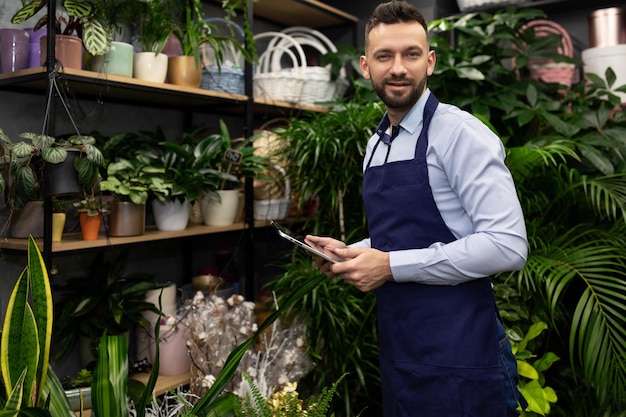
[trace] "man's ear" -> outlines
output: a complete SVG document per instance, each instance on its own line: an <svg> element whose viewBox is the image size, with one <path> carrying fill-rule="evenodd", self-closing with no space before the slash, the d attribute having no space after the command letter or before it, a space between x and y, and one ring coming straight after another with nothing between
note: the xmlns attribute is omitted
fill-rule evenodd
<svg viewBox="0 0 626 417"><path fill-rule="evenodd" d="M428 59L427 76L431 76L433 74L436 62L436 55L434 50L429 50L428 55Z"/></svg>
<svg viewBox="0 0 626 417"><path fill-rule="evenodd" d="M366 56L362 55L360 58L359 64L362 75L365 80L370 80L370 76L369 69Z"/></svg>

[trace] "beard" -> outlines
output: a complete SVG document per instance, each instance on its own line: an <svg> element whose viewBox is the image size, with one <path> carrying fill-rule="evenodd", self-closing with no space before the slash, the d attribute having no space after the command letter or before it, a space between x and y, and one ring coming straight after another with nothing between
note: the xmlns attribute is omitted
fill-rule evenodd
<svg viewBox="0 0 626 417"><path fill-rule="evenodd" d="M418 82L416 83L414 79L402 77L388 77L379 82L374 82L372 79L372 85L375 92L383 102L388 109L407 109L411 107L416 103L423 93L426 87L427 75L425 74L423 78ZM400 95L393 94L388 94L384 87L390 82L401 82L409 83L410 88L408 94Z"/></svg>

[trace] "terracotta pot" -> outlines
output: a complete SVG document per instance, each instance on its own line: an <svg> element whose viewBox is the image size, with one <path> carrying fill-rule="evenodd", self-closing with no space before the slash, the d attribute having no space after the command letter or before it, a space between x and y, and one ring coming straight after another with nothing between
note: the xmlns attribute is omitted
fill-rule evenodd
<svg viewBox="0 0 626 417"><path fill-rule="evenodd" d="M79 218L83 240L97 240L98 238L101 222L101 213L94 216L89 216L87 213L81 212Z"/></svg>
<svg viewBox="0 0 626 417"><path fill-rule="evenodd" d="M64 68L83 69L83 48L82 39L76 36L66 35L56 35L55 40L55 50L56 60L60 62ZM41 65L45 65L47 56L47 35L42 36L40 41L41 57Z"/></svg>
<svg viewBox="0 0 626 417"><path fill-rule="evenodd" d="M196 66L195 58L192 56L177 56L168 58L168 67L167 74L168 82L177 85L195 88L199 88L201 83L202 75L202 66L200 62Z"/></svg>

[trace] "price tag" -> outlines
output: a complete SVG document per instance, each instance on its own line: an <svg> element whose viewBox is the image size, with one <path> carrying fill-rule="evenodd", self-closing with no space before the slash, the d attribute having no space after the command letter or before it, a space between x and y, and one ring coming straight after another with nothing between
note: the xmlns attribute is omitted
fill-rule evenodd
<svg viewBox="0 0 626 417"><path fill-rule="evenodd" d="M239 163L240 165L243 155L242 153L233 149L227 149L223 157L224 160L229 161L229 163L238 165Z"/></svg>

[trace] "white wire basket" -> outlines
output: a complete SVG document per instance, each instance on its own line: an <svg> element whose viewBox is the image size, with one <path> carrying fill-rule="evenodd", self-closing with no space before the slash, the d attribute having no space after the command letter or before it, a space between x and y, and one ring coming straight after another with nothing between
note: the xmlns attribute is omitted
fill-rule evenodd
<svg viewBox="0 0 626 417"><path fill-rule="evenodd" d="M275 194L272 192L259 192L255 188L255 195L264 194L269 196L269 199L254 199L254 219L267 221L272 220L284 220L288 215L291 207L290 190L290 180L286 175L286 171L282 167L275 165L273 169L282 175L284 179L284 196L280 196L283 198L272 198ZM268 190L272 187L263 187L263 190Z"/></svg>

